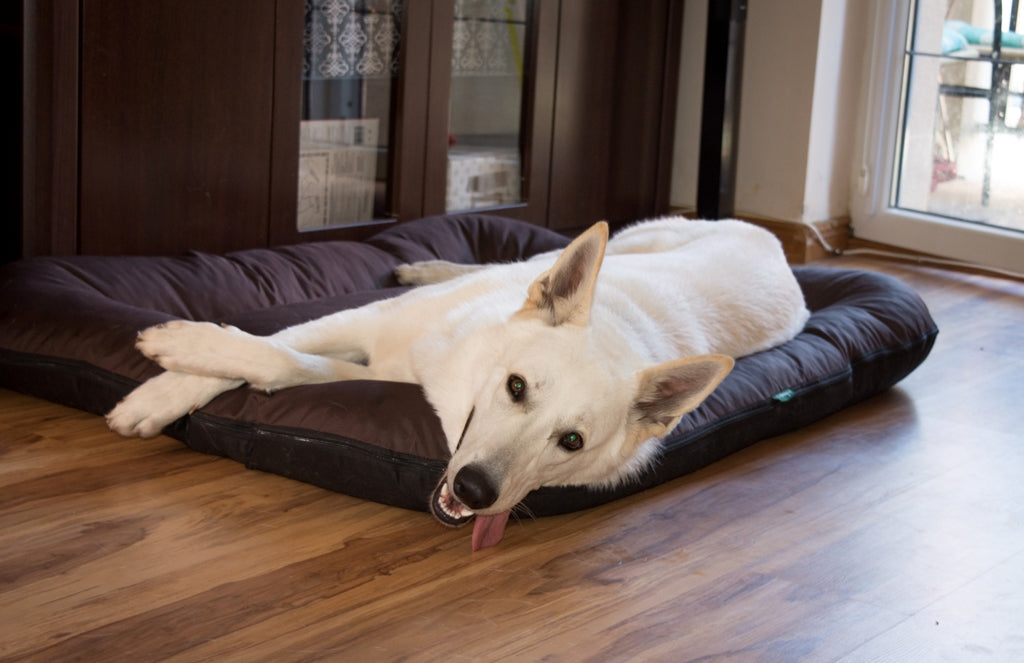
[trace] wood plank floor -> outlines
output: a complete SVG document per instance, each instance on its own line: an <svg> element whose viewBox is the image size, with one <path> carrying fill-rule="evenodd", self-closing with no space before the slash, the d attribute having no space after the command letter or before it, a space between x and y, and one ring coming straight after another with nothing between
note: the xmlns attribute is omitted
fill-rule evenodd
<svg viewBox="0 0 1024 663"><path fill-rule="evenodd" d="M107 431L101 418L0 390L0 661L529 661L1024 661L1024 283L862 258L841 258L826 264L882 270L903 278L922 292L942 330L931 357L897 388L796 433L768 440L704 470L635 497L579 514L512 523L501 546L471 554L467 530L444 530L427 516L356 500L190 451L171 439L125 440Z"/></svg>

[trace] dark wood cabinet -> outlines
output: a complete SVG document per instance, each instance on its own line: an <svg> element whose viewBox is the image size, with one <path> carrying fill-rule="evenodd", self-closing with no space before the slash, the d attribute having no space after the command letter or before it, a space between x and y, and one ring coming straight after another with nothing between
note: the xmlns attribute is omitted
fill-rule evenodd
<svg viewBox="0 0 1024 663"><path fill-rule="evenodd" d="M310 240L364 237L392 223L445 212L454 3L450 0L419 0L403 3L399 72L392 99L386 215L365 223L312 231L297 231L301 67L303 55L304 3L293 0L40 0L26 5L24 20L25 95L22 254L175 254L190 250L217 252ZM600 219L626 221L667 211L682 0L637 3L626 0L536 0L529 16L531 38L524 54L521 202L487 210L562 230L580 228Z"/></svg>
<svg viewBox="0 0 1024 663"><path fill-rule="evenodd" d="M275 8L272 3L230 0L184 2L120 0L83 0L80 20L79 251L90 254L179 252L196 247L218 252L267 244L269 216L267 189L271 180L274 92Z"/></svg>

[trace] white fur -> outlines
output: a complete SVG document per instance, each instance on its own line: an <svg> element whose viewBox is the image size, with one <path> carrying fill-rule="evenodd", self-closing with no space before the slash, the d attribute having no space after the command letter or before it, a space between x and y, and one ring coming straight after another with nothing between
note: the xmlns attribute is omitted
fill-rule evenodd
<svg viewBox="0 0 1024 663"><path fill-rule="evenodd" d="M640 469L657 450L656 438L664 436L727 375L732 359L783 343L801 330L808 316L801 293L776 239L766 231L738 221L699 222L667 217L627 228L608 242L606 225L599 223L565 250L523 262L475 268L435 262L404 266L397 273L405 282L432 282L399 297L331 315L263 337L207 323L177 321L143 331L137 348L169 371L138 387L107 416L112 429L126 435L153 436L173 420L243 381L268 392L299 384L366 378L419 383L438 414L452 454L446 481L448 492L461 468L481 468L494 485L496 499L477 512L487 514L509 511L531 490L543 485L615 483ZM583 449L568 452L558 441L571 430L583 435ZM526 398L517 402L508 389L511 374L526 380Z"/></svg>

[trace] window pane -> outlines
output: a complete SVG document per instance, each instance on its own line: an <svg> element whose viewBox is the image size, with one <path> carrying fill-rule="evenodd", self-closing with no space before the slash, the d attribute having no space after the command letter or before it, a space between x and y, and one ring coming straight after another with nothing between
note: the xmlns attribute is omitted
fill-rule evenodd
<svg viewBox="0 0 1024 663"><path fill-rule="evenodd" d="M905 59L907 81L904 87L902 130L894 206L909 210L926 212L960 220L1024 231L1024 119L1021 111L1024 88L1024 39L1016 31L1018 2L1004 2L1001 20L997 19L992 0L920 0L916 3ZM994 38L996 21L1000 22L999 40Z"/></svg>
<svg viewBox="0 0 1024 663"><path fill-rule="evenodd" d="M527 50L530 0L456 0L453 37L452 82L450 103L448 169L446 207L449 211L508 205L521 202L522 124L523 119L524 55Z"/></svg>
<svg viewBox="0 0 1024 663"><path fill-rule="evenodd" d="M299 179L298 230L307 230L355 224L389 216L390 184L388 175L390 158L389 145L392 101L397 82L399 37L401 28L402 4L399 0L307 0L304 44Z"/></svg>

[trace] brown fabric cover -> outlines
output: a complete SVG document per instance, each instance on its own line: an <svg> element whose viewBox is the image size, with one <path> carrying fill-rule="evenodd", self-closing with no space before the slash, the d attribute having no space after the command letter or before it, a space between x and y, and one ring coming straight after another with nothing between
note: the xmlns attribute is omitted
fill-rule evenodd
<svg viewBox="0 0 1024 663"><path fill-rule="evenodd" d="M364 242L323 242L215 256L198 253L180 257L81 257L31 259L8 265L0 269L0 385L100 414L104 413L141 381L161 370L133 349L134 337L140 329L174 318L226 322L261 335L332 312L398 294L391 272L398 264L434 258L470 263L518 260L566 245L566 238L536 226L484 214L435 217L393 227ZM765 437L797 428L891 386L925 359L938 332L921 299L898 280L872 273L804 267L795 271L813 314L804 332L784 346L739 360L733 372L702 406L686 417L666 440L661 461L635 482L607 492L578 487L541 489L527 498L529 508L537 515L566 512L599 504L690 472ZM244 389L226 393L199 412L178 421L165 431L198 450L228 456L248 465L360 497L421 510L444 467L448 451L438 422L418 385L359 381L292 388L270 396Z"/></svg>

